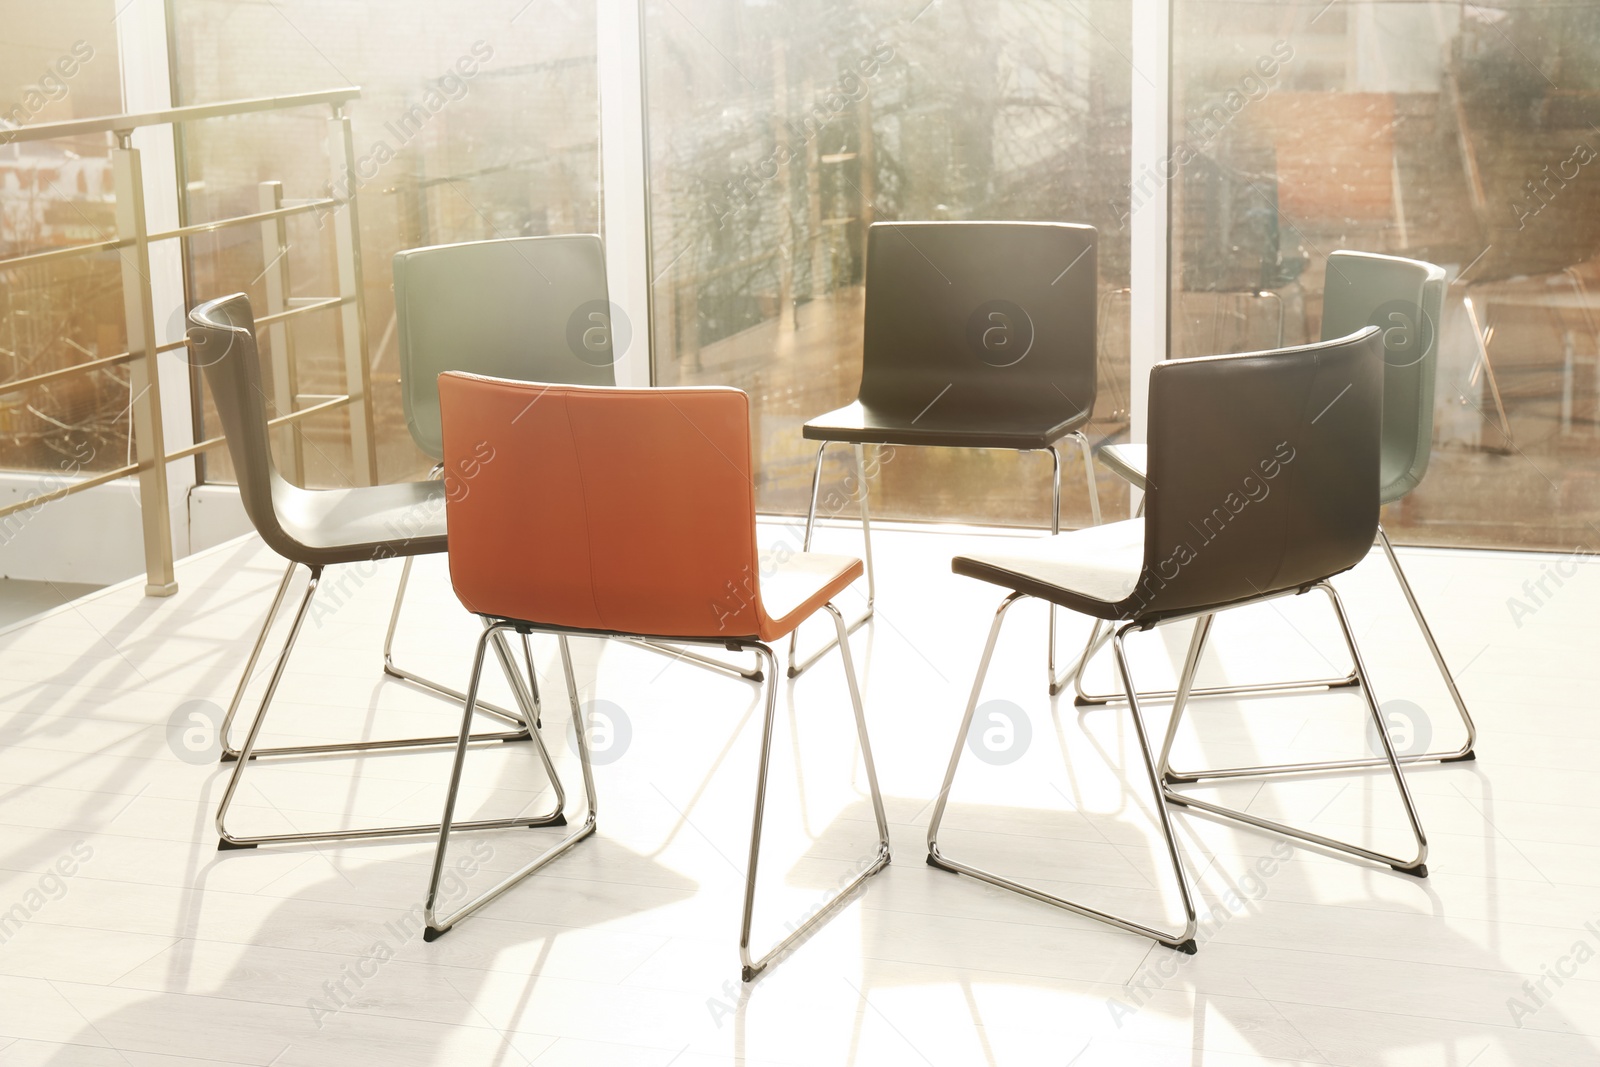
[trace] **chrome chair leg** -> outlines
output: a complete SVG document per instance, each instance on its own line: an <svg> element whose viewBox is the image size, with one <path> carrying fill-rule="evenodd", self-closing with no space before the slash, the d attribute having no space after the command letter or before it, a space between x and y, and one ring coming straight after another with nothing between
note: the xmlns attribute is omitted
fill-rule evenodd
<svg viewBox="0 0 1600 1067"><path fill-rule="evenodd" d="M1087 657L1087 653L1081 654L1065 672L1059 675L1056 668L1057 658L1057 605L1051 604L1049 608L1048 653L1047 657L1049 692L1052 697L1062 691L1069 681L1077 677ZM1098 527L1102 521L1091 448L1087 436L1079 430L1067 436L1077 441L1085 467L1092 523ZM1057 447L1052 445L1049 450L1052 458L1053 482L1052 535L1060 534L1061 484L1061 458ZM1095 634L1091 634L1090 644L1093 644Z"/></svg>
<svg viewBox="0 0 1600 1067"><path fill-rule="evenodd" d="M1170 770L1170 755L1182 716L1192 692L1192 686L1209 632L1215 618L1215 613L1202 616L1195 623L1178 686L1174 692L1173 703L1158 765L1159 772L1164 783Z"/></svg>
<svg viewBox="0 0 1600 1067"><path fill-rule="evenodd" d="M1401 760L1396 753L1340 599L1330 583L1323 581L1314 586L1326 592L1337 616L1344 641L1352 659L1361 690L1384 751L1381 764L1391 769L1418 847L1415 858L1406 860L1212 803L1174 790L1172 784L1226 777L1230 778L1355 768L1371 766L1370 761L1337 761L1190 773L1173 772L1170 768L1170 750L1184 706L1182 701L1175 704L1161 758L1163 777L1162 794L1171 802L1295 838L1326 848L1388 865L1396 871L1426 878L1427 841L1404 777ZM1191 654L1192 661L1198 660L1198 647L1209 628L1209 618L1197 627Z"/></svg>
<svg viewBox="0 0 1600 1067"><path fill-rule="evenodd" d="M1402 764L1445 763L1475 760L1476 727L1410 586L1387 534L1380 525L1378 538L1466 729L1466 740L1456 749L1405 754L1398 757ZM1195 782L1206 778L1247 777L1274 774L1297 774L1325 770L1343 770L1387 765L1383 756L1345 760L1232 768L1198 773L1165 770L1168 782ZM1354 687L1360 684L1357 672L1353 670L1341 678L1195 688L1190 695L1195 697L1246 696ZM1083 688L1082 669L1098 648L1094 642L1099 633L1097 628L1077 665L1077 696L1074 702L1079 706L1101 705L1125 699L1119 694L1088 694ZM1141 693L1145 699L1166 700L1176 695L1171 689Z"/></svg>
<svg viewBox="0 0 1600 1067"><path fill-rule="evenodd" d="M231 746L231 728L272 626L278 615L298 565L293 562L288 562L272 603L264 620L219 730L219 737L224 761L237 757L238 750Z"/></svg>
<svg viewBox="0 0 1600 1067"><path fill-rule="evenodd" d="M1157 769L1123 645L1126 635L1136 627L1131 623L1117 632L1114 643L1119 669L1131 698L1130 706L1147 776L1155 797L1155 807L1186 918L1183 929L1174 934L1076 902L1069 901L995 873L948 858L940 851L937 838L948 800L1005 615L1011 606L1026 595L1019 592L1008 595L996 612L937 800L928 834L928 865L970 876L996 886L1154 940L1167 947L1191 954L1197 951L1195 936L1198 924L1195 905L1182 865ZM1193 670L1187 670L1186 679L1192 679ZM1191 658L1198 663L1198 652Z"/></svg>
<svg viewBox="0 0 1600 1067"><path fill-rule="evenodd" d="M298 564L290 562L242 674L220 728L221 762L232 762L241 758L241 750L232 745L232 727L245 692L252 679L268 634L277 617ZM429 737L252 748L251 758L279 756L340 755L420 747L434 747L453 743L453 734ZM496 652L526 718L511 712L480 706L480 710L506 720L518 729L475 734L474 741L522 741L528 739L531 732L527 724L538 719L538 699L536 687L531 691L524 686L502 638L496 646ZM464 694L425 680L418 680L424 687L458 701L465 700ZM273 695L275 685L264 696L256 712L256 720L262 719ZM298 626L286 641L282 658L286 659L298 635ZM393 635L400 603L398 596L389 627L389 640ZM411 563L408 556L402 576L401 594ZM388 669L388 643L386 639L385 655L386 673L397 673Z"/></svg>
<svg viewBox="0 0 1600 1067"><path fill-rule="evenodd" d="M1072 668L1070 674L1075 690L1074 703L1079 706L1092 702L1084 689L1083 674L1092 657L1111 639L1113 630L1108 624L1097 618L1083 649ZM1064 682L1056 690L1057 694L1066 687ZM1100 703L1107 702L1101 699Z"/></svg>
<svg viewBox="0 0 1600 1067"><path fill-rule="evenodd" d="M1076 431L1071 436L1077 439L1083 459L1086 475L1091 511L1092 525L1101 525L1102 519L1097 484L1092 455L1092 450L1087 435L1081 431Z"/></svg>
<svg viewBox="0 0 1600 1067"><path fill-rule="evenodd" d="M432 833L438 829L437 824L417 824L376 828L305 832L300 831L260 835L237 835L227 829L226 818L247 767L258 756L270 751L293 754L320 754L336 751L361 751L367 748L389 748L413 746L426 741L388 742L368 742L363 749L349 745L303 746L273 750L257 750L257 742L301 628L320 583L322 567L312 567L310 580L294 616L289 635L274 665L263 700L252 721L219 805L215 819L220 851L254 848L259 845L338 840L353 840ZM463 824L463 828L487 828L560 824L561 810L559 805L551 815L482 821ZM521 739L525 735L479 735L472 738L496 740ZM544 744L535 730L529 734L542 753Z"/></svg>
<svg viewBox="0 0 1600 1067"><path fill-rule="evenodd" d="M383 645L383 669L385 674L447 698L458 704L465 700L465 694L450 687L423 677L394 664L393 645L404 599L408 586L415 557L407 556L404 561ZM479 712L516 725L525 725L517 714L487 702L479 701ZM529 682L532 703L536 710L540 702L536 677L530 677Z"/></svg>
<svg viewBox="0 0 1600 1067"><path fill-rule="evenodd" d="M1359 684L1354 670L1344 677L1264 683L1249 683L1221 686L1196 687L1189 693L1190 697L1211 697L1254 696L1278 693L1306 692L1353 687ZM1090 694L1083 686L1082 671L1087 663L1105 642L1103 637L1096 644L1097 632L1091 634L1091 639L1077 665L1075 705L1081 707L1097 706L1123 702L1128 698L1120 693ZM1147 690L1140 693L1141 698L1164 702L1175 698L1176 690ZM1381 765L1382 759L1375 759L1370 765Z"/></svg>
<svg viewBox="0 0 1600 1067"><path fill-rule="evenodd" d="M863 560L868 587L867 615L861 621L870 616L875 604L875 576L870 535L870 514L867 477L864 456L865 445L855 444L854 449L857 477L860 488L859 506L862 523L864 542Z"/></svg>
<svg viewBox="0 0 1600 1067"><path fill-rule="evenodd" d="M777 696L776 654L764 644L757 647L773 669L773 680L767 691L747 875L740 934L741 977L747 983L787 952L824 919L850 900L855 890L868 878L886 867L890 859L889 832L866 726L861 693L848 639L848 629L841 613L831 602L824 606L833 620L851 700L879 836L877 852L871 862L836 893L829 902L782 938L758 959L752 958L750 947L757 876Z"/></svg>
<svg viewBox="0 0 1600 1067"><path fill-rule="evenodd" d="M860 492L859 501L864 542L863 560L868 587L868 600L865 612L847 626L846 634L853 633L873 617L875 606L875 579L870 534L870 517L863 445L855 444L854 449L857 478ZM826 448L832 442L824 441L818 447L802 551L809 551L814 531L823 459ZM787 677L796 678L834 647L838 638L832 639L801 662L797 663L797 644L800 628L796 627L790 636L787 660Z"/></svg>
<svg viewBox="0 0 1600 1067"><path fill-rule="evenodd" d="M1047 661L1047 679L1051 696L1057 692L1062 679L1058 679L1056 668L1058 606L1052 602L1048 604ZM1061 459L1058 449L1053 445L1048 449L1052 462L1052 518L1051 530L1052 536L1058 536L1060 531L1061 487Z"/></svg>
<svg viewBox="0 0 1600 1067"><path fill-rule="evenodd" d="M558 636L563 673L573 717L583 781L587 811L580 826L511 875L448 915L440 914L440 888L450 836L454 830L478 828L482 822L455 822L454 815L469 741L470 725L487 644L492 635L514 627L505 622L487 626L476 651L442 819L435 828L439 836L424 907L425 941L432 942L450 930L458 921L488 904L595 832L597 820L597 801L586 728L573 672L567 636ZM552 783L559 780L540 740L540 751ZM558 815L564 810L564 794L559 794ZM553 820L543 825L566 825L564 817L558 822Z"/></svg>
<svg viewBox="0 0 1600 1067"><path fill-rule="evenodd" d="M740 936L741 978L748 982L788 951L823 919L848 902L857 886L888 865L890 859L888 826L867 732L860 690L841 614L831 603L825 606L833 618L849 687L879 835L878 849L872 862L843 887L828 904L782 938L758 960L750 952L756 882L778 688L777 654L765 643L751 644L766 668L765 714ZM529 863L450 915L439 913L439 890L451 831L470 825L454 822L454 812L464 765L471 706L482 667L487 631L476 653L468 700L449 785L425 907L425 941L436 940L467 915L473 913L542 868L595 831L597 807L591 762L566 635L560 637L563 668L574 718L588 810L583 825ZM511 625L501 623L490 630Z"/></svg>
<svg viewBox="0 0 1600 1067"><path fill-rule="evenodd" d="M1395 576L1466 729L1466 740L1460 748L1449 754L1427 754L1444 762L1469 761L1475 759L1476 727L1449 668L1410 585L1388 535L1380 523L1378 537ZM1426 757L1403 757L1403 761L1410 762Z"/></svg>
<svg viewBox="0 0 1600 1067"><path fill-rule="evenodd" d="M423 677L395 665L393 657L393 645L404 599L407 591L415 557L407 556L404 562L383 644L383 668L385 674L447 698L458 704L464 701L466 695L454 689ZM519 715L491 703L479 701L480 713L520 726L527 726ZM537 677L530 673L528 689L535 712L536 726L540 700ZM430 472L430 479L442 479L444 472L443 463L437 463ZM502 649L500 656L502 663L507 663L509 653ZM528 701L523 700L522 707L528 707ZM439 743L429 738L429 743Z"/></svg>

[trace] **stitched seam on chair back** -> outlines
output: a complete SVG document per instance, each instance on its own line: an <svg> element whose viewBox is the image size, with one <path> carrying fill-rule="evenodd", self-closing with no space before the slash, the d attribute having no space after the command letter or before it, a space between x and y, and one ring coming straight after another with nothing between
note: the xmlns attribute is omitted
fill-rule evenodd
<svg viewBox="0 0 1600 1067"><path fill-rule="evenodd" d="M587 587L595 618L601 629L609 629L609 623L602 614L598 601L594 564L595 548L593 541L593 527L590 521L588 483L584 471L584 456L573 427L568 391L560 390L561 407L574 457L578 477L580 502L583 508L584 536L582 540L586 557L587 575Z"/></svg>
<svg viewBox="0 0 1600 1067"><path fill-rule="evenodd" d="M1312 373L1303 378L1299 409L1299 414L1294 427L1295 437L1303 439L1310 424L1308 420L1313 396L1321 367L1322 355L1318 353L1312 357ZM1280 523L1276 558L1268 585L1269 589L1279 587L1287 561L1290 532L1290 521ZM1283 488L1287 501L1286 515L1292 516L1295 512L1301 486L1301 476L1304 466L1291 463L1287 466L1288 484Z"/></svg>

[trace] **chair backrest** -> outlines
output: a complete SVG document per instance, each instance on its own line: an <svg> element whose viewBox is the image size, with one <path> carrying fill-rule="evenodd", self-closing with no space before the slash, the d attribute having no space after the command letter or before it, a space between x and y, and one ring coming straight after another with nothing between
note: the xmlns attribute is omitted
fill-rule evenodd
<svg viewBox="0 0 1600 1067"><path fill-rule="evenodd" d="M447 372L438 379L444 430L449 561L453 584L462 603L474 613L573 629L658 636L749 637L761 631L748 396L726 387L631 389L534 384Z"/></svg>
<svg viewBox="0 0 1600 1067"><path fill-rule="evenodd" d="M1135 594L1143 604L1132 615L1147 618L1182 614L1303 586L1355 566L1370 549L1378 523L1378 469L1384 350L1380 330L1369 326L1343 339L1265 352L1165 361L1152 368L1149 399L1150 438L1143 569Z"/></svg>
<svg viewBox="0 0 1600 1067"><path fill-rule="evenodd" d="M283 529L277 508L283 498L301 491L281 478L273 460L252 309L245 294L239 293L201 303L189 313L189 361L201 368L213 396L247 516L270 548L289 559L303 561L300 543Z"/></svg>
<svg viewBox="0 0 1600 1067"><path fill-rule="evenodd" d="M1382 450L1380 465L1380 499L1384 504L1400 498L1421 482L1428 465L1432 447L1435 381L1446 280L1444 269L1423 261L1361 252L1337 251L1327 257L1321 339L1341 338L1367 324L1376 325L1383 331L1385 355Z"/></svg>
<svg viewBox="0 0 1600 1067"><path fill-rule="evenodd" d="M939 417L973 424L1011 427L1022 412L1060 413L1062 419L1093 408L1096 394L1097 232L1092 226L1038 222L876 222L869 230L866 264L863 365L860 399L866 405L914 418L939 395Z"/></svg>
<svg viewBox="0 0 1600 1067"><path fill-rule="evenodd" d="M516 380L601 385L615 383L613 331L602 244L596 235L567 235L482 241L404 250L393 256L393 273L404 409L412 437L421 450L435 460L443 458L436 379L441 372L456 370Z"/></svg>

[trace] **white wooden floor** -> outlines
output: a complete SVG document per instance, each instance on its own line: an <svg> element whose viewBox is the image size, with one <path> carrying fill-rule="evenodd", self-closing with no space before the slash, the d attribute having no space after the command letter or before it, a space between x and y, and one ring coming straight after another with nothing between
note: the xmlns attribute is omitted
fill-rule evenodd
<svg viewBox="0 0 1600 1067"><path fill-rule="evenodd" d="M926 823L999 590L950 575L948 560L976 535L928 528L879 531L879 617L853 639L893 832L894 862L822 930L756 983L741 988L736 943L759 728L758 688L630 647L575 641L581 699L606 712L598 836L430 945L416 928L433 840L216 852L212 817L228 771L184 744L226 701L281 571L279 561L249 540L185 561L176 598L145 599L136 584L109 589L0 635L0 1063L165 1066L204 1064L812 1065L1383 1064L1449 1067L1600 1063L1600 714L1600 564L1527 555L1409 550L1405 561L1481 727L1480 760L1409 773L1432 847L1426 882L1190 814L1175 815L1188 871L1210 920L1195 957L924 865ZM1176 900L1152 840L1152 803L1135 768L1128 712L1051 700L1044 691L1044 607L1029 603L1012 612L985 698L1012 702L1014 723L990 722L1007 763L966 758L941 843L945 851L1155 921L1174 921ZM871 817L836 655L793 683L783 682L756 935L769 941L824 902L871 849ZM332 573L268 725L269 740L453 732L458 716L448 704L381 677L379 648L397 566L360 580ZM448 759L434 753L251 766L237 810L239 832L437 819ZM1407 744L1455 745L1461 728L1380 557L1340 580L1383 701ZM1180 735L1184 762L1365 753L1361 699L1348 692L1202 706ZM1205 674L1240 681L1342 671L1344 661L1325 603L1308 596L1220 621ZM1217 789L1252 809L1396 849L1407 847L1402 814L1382 774ZM476 624L452 600L441 559L419 565L397 659L461 685ZM503 815L548 804L547 785L527 744L474 750L464 811ZM532 854L553 832L524 830L460 835L461 885L480 887ZM536 638L546 738L570 782L577 771L554 641ZM1133 639L1142 677L1167 682L1188 625ZM823 532L819 549L851 551L853 530ZM1066 616L1064 650L1088 627ZM769 524L763 546L796 536Z"/></svg>

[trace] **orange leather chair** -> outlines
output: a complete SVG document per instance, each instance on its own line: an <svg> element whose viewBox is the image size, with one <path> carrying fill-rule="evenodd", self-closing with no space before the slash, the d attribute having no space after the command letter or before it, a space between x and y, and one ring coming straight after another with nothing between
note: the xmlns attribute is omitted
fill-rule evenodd
<svg viewBox="0 0 1600 1067"><path fill-rule="evenodd" d="M462 603L489 623L477 646L425 909L428 941L593 833L596 819L593 773L568 647L568 635L705 644L756 652L764 661L765 711L740 941L744 978L752 978L889 861L888 832L844 621L831 599L864 573L857 558L801 552L780 562L762 562L757 549L748 396L733 388L634 389L536 384L450 372L438 376L443 428L449 562L453 586ZM831 614L836 628L879 833L877 857L830 904L756 960L750 952L753 903L779 677L773 645L821 608ZM531 863L453 914L439 914L440 884L483 663L493 635L504 631L556 633L572 709L588 810L579 828Z"/></svg>

